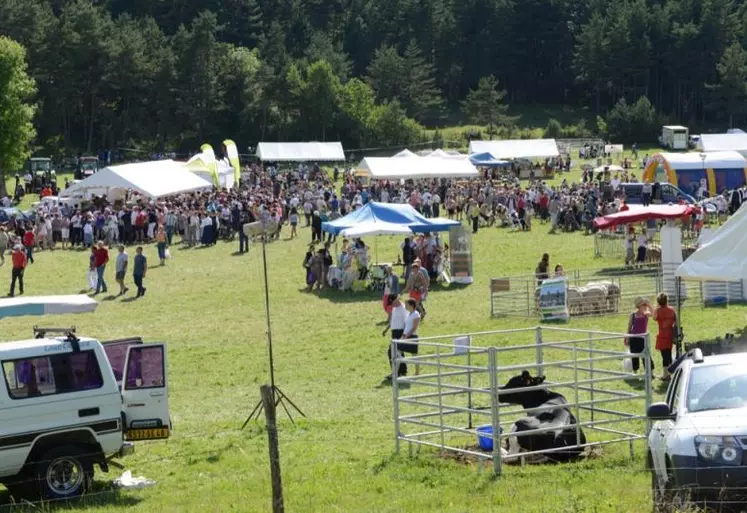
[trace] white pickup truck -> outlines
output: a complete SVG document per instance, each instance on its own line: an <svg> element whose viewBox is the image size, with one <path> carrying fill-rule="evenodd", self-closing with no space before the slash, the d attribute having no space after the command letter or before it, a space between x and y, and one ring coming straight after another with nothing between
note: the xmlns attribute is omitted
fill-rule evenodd
<svg viewBox="0 0 747 513"><path fill-rule="evenodd" d="M40 496L46 499L62 499L75 497L87 492L97 464L106 473L114 458L134 453L133 440L167 439L171 431L166 374L166 349L164 344L144 344L139 338L102 343L93 339L76 337L73 330L35 328L37 338L0 344L0 359L4 382L0 389L0 482L15 496ZM52 332L67 334L51 338L43 338Z"/></svg>

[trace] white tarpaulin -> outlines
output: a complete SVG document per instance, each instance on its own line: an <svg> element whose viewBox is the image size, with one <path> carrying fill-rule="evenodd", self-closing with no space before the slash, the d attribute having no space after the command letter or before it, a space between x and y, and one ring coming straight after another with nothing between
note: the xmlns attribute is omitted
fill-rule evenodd
<svg viewBox="0 0 747 513"><path fill-rule="evenodd" d="M0 318L6 317L23 316L32 316L52 314L59 314L82 313L93 312L98 305L96 301L87 295L64 295L60 296L52 296L24 297L4 298L0 299Z"/></svg>
<svg viewBox="0 0 747 513"><path fill-rule="evenodd" d="M747 207L742 206L725 224L715 231L711 240L704 244L677 268L676 275L685 278L703 281L730 281L747 280Z"/></svg>
<svg viewBox="0 0 747 513"><path fill-rule="evenodd" d="M413 179L436 178L475 178L479 176L478 170L467 158L450 156L444 157L419 157L415 156L409 157L394 157L389 158L375 157L365 157L358 167L371 179Z"/></svg>
<svg viewBox="0 0 747 513"><path fill-rule="evenodd" d="M302 142L290 143L260 142L257 147L256 156L262 161L278 162L283 161L308 162L321 162L344 161L345 157L341 142Z"/></svg>
<svg viewBox="0 0 747 513"><path fill-rule="evenodd" d="M211 188L212 184L188 170L183 163L178 163L172 160L155 161L129 164L108 167L60 192L60 197L69 197L83 195L91 191L124 191L131 190L151 199L167 196L179 193Z"/></svg>
<svg viewBox="0 0 747 513"><path fill-rule="evenodd" d="M524 159L547 158L559 156L559 151L555 139L527 139L525 140L502 140L480 141L471 141L469 147L469 154L489 153L496 159Z"/></svg>

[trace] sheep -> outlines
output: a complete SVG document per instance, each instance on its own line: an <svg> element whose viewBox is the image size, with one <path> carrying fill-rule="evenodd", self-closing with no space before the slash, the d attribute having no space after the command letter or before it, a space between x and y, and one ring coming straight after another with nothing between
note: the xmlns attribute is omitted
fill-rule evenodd
<svg viewBox="0 0 747 513"><path fill-rule="evenodd" d="M567 291L567 303L570 316L571 315L579 315L583 314L584 307L584 303L582 289L581 287L568 286Z"/></svg>
<svg viewBox="0 0 747 513"><path fill-rule="evenodd" d="M583 299L584 311L586 312L600 314L605 312L607 308L607 287L600 285L589 285L591 286L582 287L581 292Z"/></svg>
<svg viewBox="0 0 747 513"><path fill-rule="evenodd" d="M589 283L585 286L586 288L593 287L600 287L605 290L606 300L606 306L605 311L612 312L617 312L619 307L619 303L621 292L619 285L616 284L611 281L603 281L601 282L595 282Z"/></svg>
<svg viewBox="0 0 747 513"><path fill-rule="evenodd" d="M651 263L657 263L661 262L662 250L660 246L656 244L651 244L647 247L646 254L646 262Z"/></svg>

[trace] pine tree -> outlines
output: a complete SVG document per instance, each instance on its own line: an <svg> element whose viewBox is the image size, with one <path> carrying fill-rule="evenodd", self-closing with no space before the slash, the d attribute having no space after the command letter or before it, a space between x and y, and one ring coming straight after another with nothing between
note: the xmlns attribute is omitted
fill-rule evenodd
<svg viewBox="0 0 747 513"><path fill-rule="evenodd" d="M491 139L495 132L494 128L498 125L505 125L510 126L515 124L517 117L512 117L507 115L508 106L502 102L506 92L498 89L499 84L496 78L491 75L480 79L477 88L470 91L462 104L462 110L471 123L482 125L488 124L488 135Z"/></svg>
<svg viewBox="0 0 747 513"><path fill-rule="evenodd" d="M408 115L422 123L432 123L440 119L443 113L444 102L437 84L434 66L424 58L416 41L412 39L408 45L403 56L406 73L406 78L403 102Z"/></svg>

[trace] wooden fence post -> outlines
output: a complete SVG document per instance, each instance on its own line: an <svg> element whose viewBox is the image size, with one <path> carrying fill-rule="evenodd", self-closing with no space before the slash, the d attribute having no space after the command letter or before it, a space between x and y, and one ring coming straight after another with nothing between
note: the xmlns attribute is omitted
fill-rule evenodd
<svg viewBox="0 0 747 513"><path fill-rule="evenodd" d="M261 395L266 417L266 425L268 437L270 464L272 487L272 509L273 513L284 513L284 506L282 486L277 427L276 422L275 396L273 388L269 385L261 385Z"/></svg>

